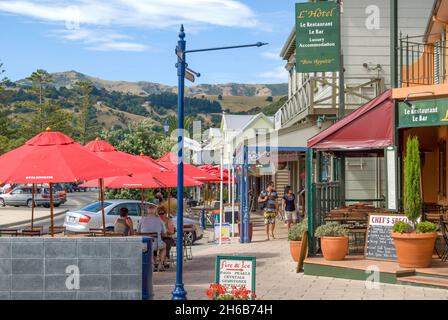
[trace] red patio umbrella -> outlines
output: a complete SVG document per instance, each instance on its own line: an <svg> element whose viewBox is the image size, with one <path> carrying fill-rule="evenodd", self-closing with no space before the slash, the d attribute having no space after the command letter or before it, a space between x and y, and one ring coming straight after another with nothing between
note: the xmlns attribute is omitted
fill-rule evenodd
<svg viewBox="0 0 448 320"><path fill-rule="evenodd" d="M98 157L66 135L60 132L52 132L50 128L37 135L28 141L22 146L0 156L0 183L49 183L50 189L50 200L51 234L53 235L54 226L53 205L53 184L60 182L73 182L87 180L104 177L127 175L128 171Z"/></svg>
<svg viewBox="0 0 448 320"><path fill-rule="evenodd" d="M159 188L165 188L172 187L177 185L177 176L172 172L163 172L155 174L147 172L149 173L144 173L136 174L131 176L124 176L108 178L104 179L104 187L108 188L117 189L125 188L134 189L141 189L141 197L142 207L143 209L144 198L143 193L144 189ZM184 186L198 186L203 183L187 177L184 180ZM91 180L81 185L83 187L89 187L96 186L97 182L95 180Z"/></svg>
<svg viewBox="0 0 448 320"><path fill-rule="evenodd" d="M200 181L205 182L212 181L216 181L216 177L215 177L193 165L184 162L184 177L188 177ZM177 155L171 152L169 152L162 157L155 161L165 167L171 171L177 172L177 163L178 165Z"/></svg>
<svg viewBox="0 0 448 320"><path fill-rule="evenodd" d="M92 141L85 145L88 150L94 152L98 156L108 161L113 163L117 166L125 168L133 174L151 172L156 173L165 170L165 168L153 161L120 151L107 142L97 138L96 140Z"/></svg>

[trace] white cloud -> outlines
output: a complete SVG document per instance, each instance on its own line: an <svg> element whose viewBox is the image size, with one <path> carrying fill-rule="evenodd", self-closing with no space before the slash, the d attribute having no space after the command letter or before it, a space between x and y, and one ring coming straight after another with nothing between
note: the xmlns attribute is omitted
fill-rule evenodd
<svg viewBox="0 0 448 320"><path fill-rule="evenodd" d="M161 29L177 27L182 23L189 25L189 32L209 26L242 27L251 28L257 26L258 22L253 11L247 6L237 0L70 0L0 0L0 12L32 18L40 21L64 24L64 29L53 34L61 37L65 40L82 42L90 50L113 51L143 51L147 49L146 45L131 41L122 41L127 37L124 35L110 34L103 32L104 28L110 30L117 27L128 27L154 29Z"/></svg>
<svg viewBox="0 0 448 320"><path fill-rule="evenodd" d="M87 49L98 51L128 51L139 52L147 50L148 46L138 43L130 41L130 37L126 35L114 33L110 31L99 31L84 29L76 29L72 30L56 30L51 34L69 41L79 41L86 45Z"/></svg>
<svg viewBox="0 0 448 320"><path fill-rule="evenodd" d="M260 55L262 57L269 60L275 60L279 61L283 58L280 57L280 50L282 49L272 49L274 50L265 51L261 52Z"/></svg>
<svg viewBox="0 0 448 320"><path fill-rule="evenodd" d="M254 12L247 6L236 0L88 0L8 0L0 0L0 11L35 18L41 20L57 22L64 22L76 19L82 24L87 24L103 26L116 25L136 27L165 28L179 25L181 23L201 24L234 27L254 27L258 24Z"/></svg>
<svg viewBox="0 0 448 320"><path fill-rule="evenodd" d="M265 79L269 82L288 82L288 74L284 67L285 66L279 66L267 71L258 73L257 76L261 78Z"/></svg>

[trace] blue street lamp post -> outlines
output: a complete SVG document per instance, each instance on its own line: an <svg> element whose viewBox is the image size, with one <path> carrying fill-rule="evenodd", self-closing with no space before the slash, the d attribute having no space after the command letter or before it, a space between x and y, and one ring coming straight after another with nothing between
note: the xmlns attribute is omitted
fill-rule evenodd
<svg viewBox="0 0 448 320"><path fill-rule="evenodd" d="M178 58L176 66L178 78L178 155L177 198L177 221L176 258L176 280L175 287L172 293L172 300L186 300L187 293L184 288L183 279L183 190L184 192L183 184L184 162L183 158L184 122L184 93L186 70L188 70L190 75L193 74L198 77L201 75L187 68L186 55L188 53L223 50L250 47L260 47L267 44L260 42L253 44L233 46L222 47L192 50L186 50L186 44L183 24L180 29L178 44L176 48L176 54Z"/></svg>

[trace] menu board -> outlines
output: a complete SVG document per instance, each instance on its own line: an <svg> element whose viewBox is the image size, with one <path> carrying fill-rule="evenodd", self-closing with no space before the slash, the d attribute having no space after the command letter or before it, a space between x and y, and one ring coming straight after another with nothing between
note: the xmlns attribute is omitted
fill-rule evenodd
<svg viewBox="0 0 448 320"><path fill-rule="evenodd" d="M380 260L396 260L397 258L394 242L391 236L391 231L394 224L399 221L409 222L406 216L395 214L369 214L365 255L367 259Z"/></svg>
<svg viewBox="0 0 448 320"><path fill-rule="evenodd" d="M255 293L256 257L230 256L217 256L216 261L216 282L226 287L230 288L233 286L239 287L244 287L249 290Z"/></svg>

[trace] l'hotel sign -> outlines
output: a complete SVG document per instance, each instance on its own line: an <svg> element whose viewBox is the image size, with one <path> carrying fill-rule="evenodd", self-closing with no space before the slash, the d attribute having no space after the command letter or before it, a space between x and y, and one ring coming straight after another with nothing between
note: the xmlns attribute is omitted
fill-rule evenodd
<svg viewBox="0 0 448 320"><path fill-rule="evenodd" d="M414 101L409 105L403 102L399 104L399 127L403 128L410 127L420 127L433 126L448 125L448 99L432 99L430 100Z"/></svg>
<svg viewBox="0 0 448 320"><path fill-rule="evenodd" d="M325 72L336 72L340 70L341 51L340 46L340 8L338 3L329 1L325 2L320 2L311 3L296 3L296 71L300 73Z"/></svg>

